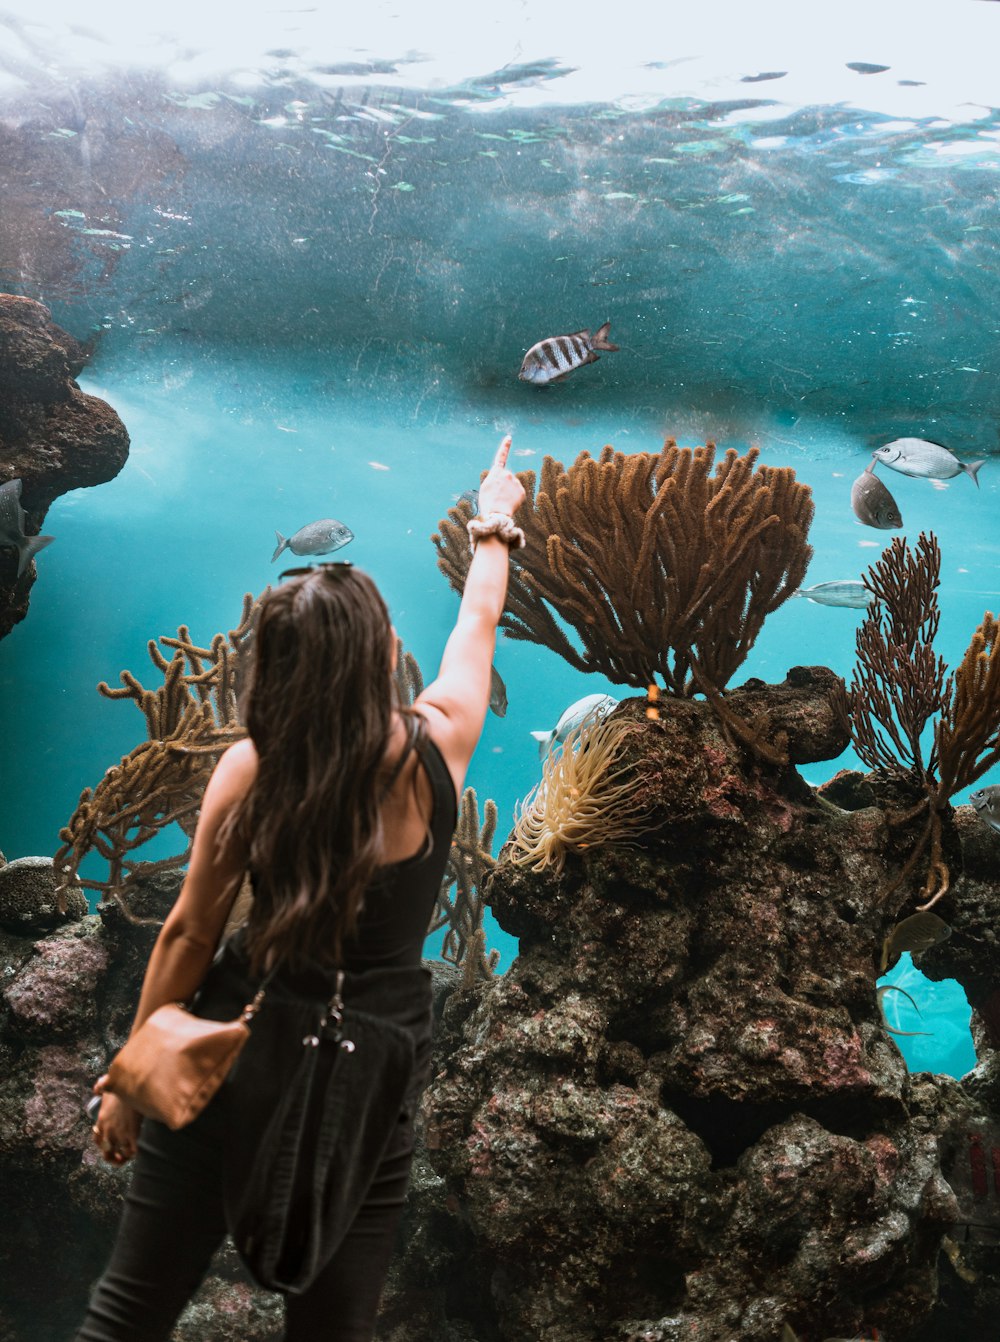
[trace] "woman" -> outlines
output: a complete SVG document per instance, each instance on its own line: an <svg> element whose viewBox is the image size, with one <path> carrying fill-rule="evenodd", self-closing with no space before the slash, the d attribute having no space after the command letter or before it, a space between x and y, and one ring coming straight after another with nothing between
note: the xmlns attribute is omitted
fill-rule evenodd
<svg viewBox="0 0 1000 1342"><path fill-rule="evenodd" d="M224 952L252 985L275 973L291 986L326 985L339 967L359 986L383 971L419 973L421 948L447 859L459 793L486 714L496 630L506 596L509 544L521 538L510 519L525 493L507 466L510 438L503 440L479 493L481 521L469 524L475 548L455 627L447 642L438 676L409 710L394 705L395 632L372 580L346 564L300 571L264 596L256 635L254 665L245 708L249 736L223 754L206 789L186 880L151 953L133 1031L164 1002L191 1000L208 974L244 872L251 872L255 896L247 927ZM155 1342L168 1337L177 1316L199 1284L226 1230L223 1202L223 1151L242 1135L241 1114L227 1114L227 1086L193 1123L176 1132L141 1116L106 1090L93 1133L105 1159L116 1165L138 1156L111 1262L97 1286L77 1342ZM409 1177L412 1146L411 1114L430 1065L430 996L425 974L419 1011L398 1022L412 1033L416 1062L406 1101L359 1211L330 1259L304 1292L286 1297L287 1342L365 1342L371 1336ZM250 1060L266 1000L239 1063Z"/></svg>

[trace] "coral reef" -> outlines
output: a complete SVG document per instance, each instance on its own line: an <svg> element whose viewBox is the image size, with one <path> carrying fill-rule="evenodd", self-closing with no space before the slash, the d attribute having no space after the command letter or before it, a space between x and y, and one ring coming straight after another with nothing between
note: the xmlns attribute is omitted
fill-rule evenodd
<svg viewBox="0 0 1000 1342"><path fill-rule="evenodd" d="M464 985L491 978L499 961L499 951L487 951L483 920L484 908L483 889L487 876L493 867L492 844L498 817L497 807L490 798L485 803L483 821L480 825L478 801L474 788L467 787L463 794L448 862L429 930L430 935L446 926L441 952L442 960L464 968Z"/></svg>
<svg viewBox="0 0 1000 1342"><path fill-rule="evenodd" d="M507 604L500 626L511 636L549 646L577 669L600 672L613 682L645 688L656 674L675 695L719 694L748 655L764 621L801 584L812 552L806 540L813 513L811 490L796 481L792 468L757 467L758 451L728 451L711 475L715 445L682 450L670 438L659 453L622 454L606 446L596 461L584 451L569 468L546 456L536 496L534 472L521 474L528 496L516 516L526 535L526 548L513 551ZM464 524L472 508L464 500L451 509L432 539L439 552L439 566L457 592L462 590L470 558ZM556 615L577 633L583 650L574 647Z"/></svg>
<svg viewBox="0 0 1000 1342"><path fill-rule="evenodd" d="M885 770L911 789L910 804L893 816L893 823L905 825L921 816L924 824L913 844L910 858L884 893L886 898L908 879L926 851L929 855L921 909L929 909L948 892L951 877L943 846L950 798L1000 761L1000 660L997 619L987 611L956 671L948 676L945 661L934 654L933 641L939 625L938 591L941 555L935 536L921 533L914 552L897 536L863 580L875 597L857 633L858 665L850 688L837 698L837 712L848 727L859 758L871 768ZM933 742L926 761L923 755L922 734L933 719Z"/></svg>
<svg viewBox="0 0 1000 1342"><path fill-rule="evenodd" d="M57 888L57 878L52 860L44 857L24 857L8 863L0 863L0 927L24 934L47 931L67 921L78 919L88 912L87 900L79 888L73 887L66 890L61 901Z"/></svg>
<svg viewBox="0 0 1000 1342"><path fill-rule="evenodd" d="M381 1342L734 1342L774 1342L786 1322L802 1337L849 1336L867 1325L900 1342L951 1336L981 1342L994 1338L999 1206L982 1174L1000 1140L1000 1064L984 1031L998 987L995 867L1000 836L958 807L951 859L967 876L948 896L953 935L921 960L959 977L982 1008L980 1065L965 1082L908 1074L880 1019L875 989L879 948L896 914L879 892L907 854L907 833L886 820L900 800L889 774L843 774L814 791L794 771L755 765L729 741L706 703L664 698L658 721L646 719L646 699L628 700L615 712L657 822L638 847L605 842L567 854L561 875L489 858L490 809L482 826L472 798L463 809L462 847L501 924L521 939L521 955L504 978L481 978L464 966L435 965L437 1031L433 1073L398 1254L391 1272L378 1333ZM127 1032L154 929L176 896L181 874L165 870L134 881L131 921L115 902L40 938L0 929L6 973L0 1007L0 1173L14 1205L32 1206L31 1225L0 1236L4 1304L0 1327L68 1337L108 1249L125 1176L96 1160L79 1104L95 1074ZM730 696L746 717L761 714L805 760L838 753L845 739L832 708L839 681L823 668L795 668L778 688L755 682ZM175 1334L211 1342L280 1337L275 1301L252 1290L226 1249ZM51 1252L61 1252L60 1293L50 1291Z"/></svg>
<svg viewBox="0 0 1000 1342"><path fill-rule="evenodd" d="M47 309L31 299L0 294L0 483L20 478L28 533L37 535L49 505L63 492L112 480L128 457L129 437L119 417L105 402L81 392L75 381L86 361L84 350L72 337L51 322ZM0 638L25 616L36 569L31 565L18 577L16 556L0 549Z"/></svg>
<svg viewBox="0 0 1000 1342"><path fill-rule="evenodd" d="M152 639L147 646L154 665L164 675L163 684L154 691L145 689L130 671L121 672L124 689L112 689L102 682L97 689L106 697L132 699L144 713L149 737L105 773L95 789L86 788L71 819L59 833L63 843L53 859L63 889L73 884L101 892L128 907L128 895L139 871L177 869L186 863L205 786L221 752L246 733L238 721L237 700L241 661L252 640L258 603L247 593L236 629L215 636L209 649L193 644L187 626L180 626L176 637L161 636L160 643L175 651L168 661ZM134 859L134 851L175 823L189 841L184 852L152 863ZM78 876L82 859L94 849L108 864L108 876L102 881Z"/></svg>
<svg viewBox="0 0 1000 1342"><path fill-rule="evenodd" d="M910 1077L881 1021L875 988L879 947L895 915L880 894L907 854L906 837L888 824L885 794L863 809L842 809L804 784L792 768L749 767L704 703L668 698L657 722L645 722L645 700L627 701L615 713L637 725L632 745L659 822L637 850L600 844L568 857L562 874L525 872L504 848L487 889L500 926L520 938L520 957L502 981L450 998L444 1017L446 1066L427 1095L429 1156L473 1245L466 1261L479 1286L464 1318L470 1336L558 1341L773 1342L786 1322L805 1336L851 1335L873 1325L897 1340L916 1335L935 1307L942 1237L970 1213L949 1173L969 1125L991 1122L984 1100L945 1078ZM837 678L809 675L817 719L830 727ZM795 709L800 734L806 716L804 687ZM783 730L780 698L765 710Z"/></svg>
<svg viewBox="0 0 1000 1342"><path fill-rule="evenodd" d="M633 763L623 763L628 739L637 730L628 720L613 719L595 723L586 721L567 735L560 751L547 755L541 780L522 804L511 837L508 860L537 872L550 868L558 875L562 872L567 854L600 844L626 840L642 831L651 811L641 775L637 774Z"/></svg>

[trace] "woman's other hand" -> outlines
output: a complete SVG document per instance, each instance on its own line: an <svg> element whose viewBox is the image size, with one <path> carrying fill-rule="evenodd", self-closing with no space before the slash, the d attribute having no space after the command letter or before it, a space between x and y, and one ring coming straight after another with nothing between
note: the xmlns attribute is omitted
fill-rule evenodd
<svg viewBox="0 0 1000 1342"><path fill-rule="evenodd" d="M507 460L511 445L511 438L509 434L502 441L497 451L493 464L480 485L479 492L479 513L483 516L491 512L499 512L512 516L525 499L525 489L517 478L507 467Z"/></svg>
<svg viewBox="0 0 1000 1342"><path fill-rule="evenodd" d="M107 1075L95 1082L94 1093L103 1097L97 1120L92 1129L95 1142L106 1162L119 1166L135 1156L141 1116L137 1111L117 1096L106 1090Z"/></svg>

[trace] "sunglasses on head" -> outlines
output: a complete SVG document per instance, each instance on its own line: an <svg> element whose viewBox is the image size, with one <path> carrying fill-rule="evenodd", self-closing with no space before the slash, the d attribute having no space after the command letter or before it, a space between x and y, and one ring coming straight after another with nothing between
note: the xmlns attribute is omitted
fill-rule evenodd
<svg viewBox="0 0 1000 1342"><path fill-rule="evenodd" d="M340 570L347 570L353 568L353 562L349 560L342 561L330 561L293 568L282 571L278 576L279 582L287 578L303 576L318 571L324 571L330 573Z"/></svg>

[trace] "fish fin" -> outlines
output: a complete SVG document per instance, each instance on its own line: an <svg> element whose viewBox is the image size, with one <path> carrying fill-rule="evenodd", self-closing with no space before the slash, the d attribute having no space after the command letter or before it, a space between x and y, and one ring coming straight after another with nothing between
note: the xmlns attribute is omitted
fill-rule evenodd
<svg viewBox="0 0 1000 1342"><path fill-rule="evenodd" d="M592 348L613 352L618 351L620 347L608 340L611 322L608 320L594 333L591 339Z"/></svg>
<svg viewBox="0 0 1000 1342"><path fill-rule="evenodd" d="M529 734L539 743L539 757L543 759L555 735L554 731L550 730L548 731L533 731Z"/></svg>
<svg viewBox="0 0 1000 1342"><path fill-rule="evenodd" d="M45 535L25 537L24 542L18 545L19 556L18 577L22 575L36 554L51 543L56 537Z"/></svg>
<svg viewBox="0 0 1000 1342"><path fill-rule="evenodd" d="M979 470L986 462L986 458L978 461L970 463L962 463L962 468L972 479L978 489L979 483L977 476Z"/></svg>
<svg viewBox="0 0 1000 1342"><path fill-rule="evenodd" d="M272 556L271 563L275 562L279 556L288 544L288 540L282 536L280 532L276 530L276 537L278 544Z"/></svg>

